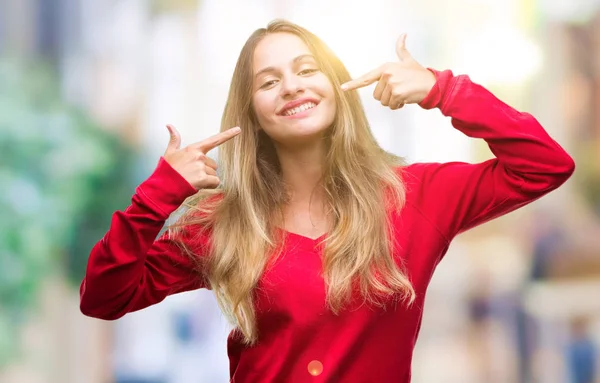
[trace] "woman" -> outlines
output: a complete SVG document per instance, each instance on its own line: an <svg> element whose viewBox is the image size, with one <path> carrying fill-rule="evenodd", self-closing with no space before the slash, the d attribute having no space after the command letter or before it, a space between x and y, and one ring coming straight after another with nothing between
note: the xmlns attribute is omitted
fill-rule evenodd
<svg viewBox="0 0 600 383"><path fill-rule="evenodd" d="M297 25L277 20L252 35L243 47L233 76L220 134L182 149L177 131L169 126L171 140L154 173L138 187L127 210L115 213L109 231L91 252L86 276L81 286L81 311L88 316L111 320L162 301L168 295L200 288L212 288L222 309L236 327L227 342L233 382L409 382L412 352L419 332L426 289L435 268L457 234L530 203L560 186L575 171L572 159L530 115L516 111L464 76L426 69L409 56L403 35L397 43L398 62L388 63L353 81L342 64L317 37ZM479 164L453 163L425 163L408 165L379 147L370 131L356 88L376 82L374 97L392 110L412 102L426 109L437 108L451 119L453 127L470 137L486 140L496 158ZM156 239L167 217L185 202L189 209L167 234ZM223 184L217 174L217 166L205 153L219 145Z"/></svg>

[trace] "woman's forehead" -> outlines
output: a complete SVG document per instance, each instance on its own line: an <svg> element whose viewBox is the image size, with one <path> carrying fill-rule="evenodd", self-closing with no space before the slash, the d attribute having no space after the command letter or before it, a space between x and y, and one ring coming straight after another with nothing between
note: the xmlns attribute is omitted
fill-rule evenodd
<svg viewBox="0 0 600 383"><path fill-rule="evenodd" d="M290 33L274 33L266 36L258 43L253 56L253 66L256 73L268 67L276 68L286 66L294 63L301 59L309 59L313 56L309 48L302 39L295 35Z"/></svg>

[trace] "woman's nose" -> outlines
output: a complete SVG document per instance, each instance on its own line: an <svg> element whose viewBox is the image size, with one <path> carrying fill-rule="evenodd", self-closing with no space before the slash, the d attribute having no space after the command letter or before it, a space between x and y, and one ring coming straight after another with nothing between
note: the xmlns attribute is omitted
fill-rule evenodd
<svg viewBox="0 0 600 383"><path fill-rule="evenodd" d="M283 96L287 96L294 95L304 90L304 86L302 83L302 79L298 76L287 76L282 79L282 86L281 88Z"/></svg>

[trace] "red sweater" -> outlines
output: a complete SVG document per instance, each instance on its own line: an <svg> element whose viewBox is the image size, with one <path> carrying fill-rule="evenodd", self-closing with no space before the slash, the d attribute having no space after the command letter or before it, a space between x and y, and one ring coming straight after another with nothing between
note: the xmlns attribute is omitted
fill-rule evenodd
<svg viewBox="0 0 600 383"><path fill-rule="evenodd" d="M232 381L239 383L282 382L410 382L413 349L419 333L426 290L436 266L446 252L452 239L461 232L530 203L563 184L574 171L574 161L545 131L531 115L514 110L465 76L454 76L450 71L436 72L437 83L421 105L424 109L439 108L444 115L451 117L452 125L469 137L485 139L496 158L479 164L453 163L418 163L399 169L408 188L406 205L398 216L392 217L399 246L394 258L404 264L416 291L416 301L409 309L401 305L384 310L362 306L335 316L324 307L325 294L318 241L287 232L283 257L262 278L256 304L260 339L256 347L246 348L230 335L228 346ZM168 295L204 287L191 271L192 266L175 245L165 238L155 239L168 217L195 190L161 158L155 172L138 187L127 210L115 212L108 233L91 251L86 274L80 289L80 309L86 315L107 320L114 320L126 314L160 302ZM313 360L317 367L319 375L310 374L308 366ZM192 248L201 249L203 243L193 243Z"/></svg>

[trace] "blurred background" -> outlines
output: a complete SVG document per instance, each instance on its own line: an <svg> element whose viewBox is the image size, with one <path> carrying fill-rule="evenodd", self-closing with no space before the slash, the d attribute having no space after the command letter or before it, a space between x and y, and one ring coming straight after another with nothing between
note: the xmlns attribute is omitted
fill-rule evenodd
<svg viewBox="0 0 600 383"><path fill-rule="evenodd" d="M394 45L399 33L408 32L407 48L422 65L468 74L515 108L532 113L576 159L577 171L565 186L525 208L457 237L431 283L422 330L413 362L414 382L516 382L600 383L600 0L423 0L419 2L404 0L289 1L275 0L0 0L0 383L196 383L229 381L225 341L229 329L209 291L199 291L176 295L155 306L113 322L90 319L80 314L78 289L90 249L107 230L112 212L126 208L136 185L149 175L168 143L167 122L179 127L185 146L217 132L233 68L242 45L251 32L279 16L301 24L323 38L356 76L395 58ZM392 113L371 98L372 87L361 91L374 132L383 147L412 161L481 161L492 156L484 143L465 138L436 111L424 111L413 105Z"/></svg>

